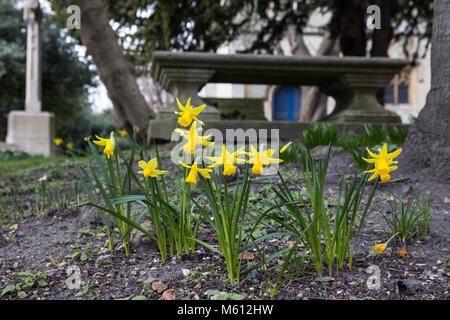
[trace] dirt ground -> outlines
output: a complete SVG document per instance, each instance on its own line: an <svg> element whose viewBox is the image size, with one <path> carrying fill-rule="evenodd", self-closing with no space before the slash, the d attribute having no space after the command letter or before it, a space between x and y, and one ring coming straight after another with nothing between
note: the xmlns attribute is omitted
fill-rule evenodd
<svg viewBox="0 0 450 320"><path fill-rule="evenodd" d="M265 272L257 270L242 276L240 284L236 287L229 283L223 258L198 245L196 253L162 263L155 243L144 241L132 248L130 256L126 257L118 241L115 249L110 252L99 219L90 215L85 207L61 205L40 215L32 214L22 219L0 224L0 299L130 299L135 298L160 299L168 293L177 299L197 300L226 298L231 299L269 299L265 284L265 277L270 274L272 278L277 277L277 261ZM434 184L417 184L404 177L398 177L393 173L392 182L379 185L374 202L385 208L383 201L393 193L403 192L414 193L434 192L431 210L431 233L424 237L415 239L407 243L408 256L399 256L400 243L394 240L382 255L376 256L369 255L370 248L377 242L386 241L390 236L380 215L374 210L370 211L359 240L351 271L347 266L330 276L326 270L321 278L316 274L299 274L288 281L279 291L274 299L301 300L396 299L431 300L436 299L449 300L449 280L450 272L448 268L450 232L450 186ZM337 194L340 173L350 156L346 153L336 151L332 156L327 183L327 194ZM298 255L291 262L287 273L300 271L313 272L312 265ZM269 252L284 248L292 239L279 237L266 240L263 244ZM369 289L367 283L370 276L375 275L366 271L370 265L379 267L380 288ZM210 228L200 228L200 240L215 244L215 233ZM295 178L300 173L298 165L285 165L282 170L290 173ZM73 270L80 270L80 287L72 288ZM256 250L248 256L250 265L261 260ZM18 187L16 178L1 181L3 190L8 184ZM35 171L30 177L39 178L43 171Z"/></svg>

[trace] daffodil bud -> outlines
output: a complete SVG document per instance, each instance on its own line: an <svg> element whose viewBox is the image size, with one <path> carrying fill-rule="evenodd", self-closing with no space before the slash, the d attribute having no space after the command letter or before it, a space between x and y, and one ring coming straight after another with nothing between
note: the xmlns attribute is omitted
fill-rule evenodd
<svg viewBox="0 0 450 320"><path fill-rule="evenodd" d="M112 145L113 150L115 150L116 145L116 141L115 136L113 130L110 135L110 138Z"/></svg>

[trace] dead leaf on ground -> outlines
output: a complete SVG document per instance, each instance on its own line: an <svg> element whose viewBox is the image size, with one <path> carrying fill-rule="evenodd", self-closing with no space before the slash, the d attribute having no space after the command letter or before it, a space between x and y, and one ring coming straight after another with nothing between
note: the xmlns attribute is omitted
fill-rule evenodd
<svg viewBox="0 0 450 320"><path fill-rule="evenodd" d="M170 289L165 291L164 292L162 296L161 296L160 300L175 300L175 298L174 293L175 289Z"/></svg>
<svg viewBox="0 0 450 320"><path fill-rule="evenodd" d="M159 294L163 293L167 288L167 285L163 284L165 283L157 282L153 282L152 285L152 289L156 291Z"/></svg>

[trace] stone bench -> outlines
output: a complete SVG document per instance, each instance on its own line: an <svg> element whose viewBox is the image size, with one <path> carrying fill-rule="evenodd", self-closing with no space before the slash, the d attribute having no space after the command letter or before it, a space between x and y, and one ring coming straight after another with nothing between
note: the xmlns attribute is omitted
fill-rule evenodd
<svg viewBox="0 0 450 320"><path fill-rule="evenodd" d="M212 53L202 53L192 52L178 53L163 51L154 51L152 59L151 75L162 87L179 98L184 103L191 96L191 105L198 106L206 102L198 95L199 90L207 83L224 83L307 86L316 86L325 94L334 98L336 102L335 111L325 120L339 123L400 123L400 117L396 114L383 108L376 99L376 92L387 85L395 74L408 64L409 60L384 58L346 57L303 57L244 54L223 55ZM156 118L149 123L149 137L167 139L168 127L174 127L176 105L162 107ZM202 113L202 119L206 121L220 120L220 112L212 106L208 106ZM165 128L156 128L160 126Z"/></svg>

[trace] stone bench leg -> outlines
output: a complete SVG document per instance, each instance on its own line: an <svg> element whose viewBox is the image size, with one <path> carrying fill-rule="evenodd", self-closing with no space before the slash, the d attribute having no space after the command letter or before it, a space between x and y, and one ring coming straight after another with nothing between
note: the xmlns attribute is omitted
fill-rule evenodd
<svg viewBox="0 0 450 320"><path fill-rule="evenodd" d="M387 110L376 100L376 94L378 90L385 87L390 81L392 77L391 75L355 74L349 74L341 77L335 82L329 86L320 89L325 93L333 97L336 101L336 105L335 110L324 120L340 123L359 123L363 122L374 123L401 123L401 117L395 113Z"/></svg>
<svg viewBox="0 0 450 320"><path fill-rule="evenodd" d="M206 103L207 107L201 113L200 117L201 121L220 120L220 112L214 107L207 104L198 94L202 87L212 78L214 71L201 69L170 69L164 72L172 76L163 79L161 84L163 88L168 88L169 92L179 99L184 106L189 98L191 98L191 107L197 107ZM148 132L148 139L155 139L170 140L171 135L177 124L177 115L173 112L180 111L175 101L175 103L161 107L155 119L150 121Z"/></svg>

